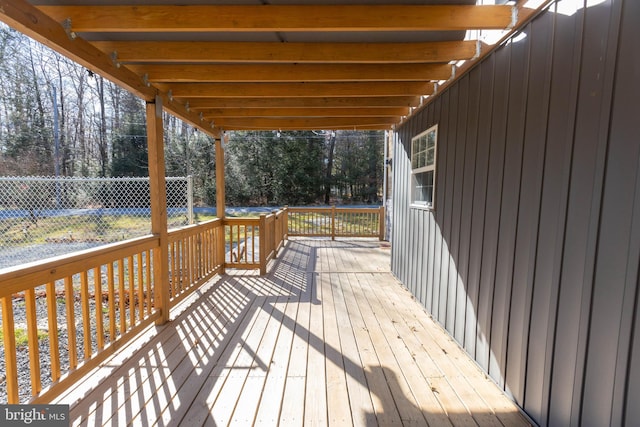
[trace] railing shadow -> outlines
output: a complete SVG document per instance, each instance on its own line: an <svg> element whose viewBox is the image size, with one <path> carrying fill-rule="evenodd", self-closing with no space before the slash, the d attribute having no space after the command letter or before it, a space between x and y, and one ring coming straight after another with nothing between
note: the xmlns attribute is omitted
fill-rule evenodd
<svg viewBox="0 0 640 427"><path fill-rule="evenodd" d="M227 402L223 391L237 390L227 395L235 399L251 377L266 377L272 366L271 357L263 354L261 346L263 322L276 322L294 338L298 337L307 342L310 350L322 354L326 362L340 368L351 381L366 390L380 402L373 412L360 412L346 424L360 422L364 425L427 425L426 416L403 391L394 369L380 365L364 367L359 360L354 360L326 341L325 337L314 332L312 323L303 324L285 308L288 303L318 305L322 303L317 294L318 250L322 243L289 242L279 259L274 260L268 276L260 277L253 273L227 274L197 292L192 304L185 303L177 307L172 321L156 330L156 334L129 356L114 359L112 367L102 379L92 379L97 385L77 403L72 405L71 424L91 425L222 425L234 418L237 401ZM357 242L329 242L325 244L355 249L361 247Z"/></svg>

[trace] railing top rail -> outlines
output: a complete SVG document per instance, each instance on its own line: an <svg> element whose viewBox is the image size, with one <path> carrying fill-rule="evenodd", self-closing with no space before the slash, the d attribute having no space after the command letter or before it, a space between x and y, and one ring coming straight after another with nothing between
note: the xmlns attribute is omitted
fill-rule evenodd
<svg viewBox="0 0 640 427"><path fill-rule="evenodd" d="M224 221L220 218L217 218L200 223L176 228L168 230L168 238L172 241L176 240L189 235L199 233L197 232L209 229L213 229L224 226Z"/></svg>
<svg viewBox="0 0 640 427"><path fill-rule="evenodd" d="M336 208L328 207L290 207L286 209L292 213L315 212L323 212L321 213L330 212L334 210L337 212L347 212L376 213L380 211L380 207L364 207L360 208L356 207L334 207Z"/></svg>
<svg viewBox="0 0 640 427"><path fill-rule="evenodd" d="M225 224L240 224L259 225L259 217L225 217L224 220Z"/></svg>

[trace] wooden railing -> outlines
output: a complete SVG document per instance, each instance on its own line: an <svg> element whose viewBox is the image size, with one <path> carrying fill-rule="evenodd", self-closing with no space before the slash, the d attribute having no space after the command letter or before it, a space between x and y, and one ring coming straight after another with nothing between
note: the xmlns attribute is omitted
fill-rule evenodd
<svg viewBox="0 0 640 427"><path fill-rule="evenodd" d="M256 218L225 218L225 233L228 237L226 241L228 246L225 264L228 268L245 269L260 269L261 274L266 274L267 265L277 254L284 244L287 236L287 208L279 211L275 211L270 214L263 214Z"/></svg>
<svg viewBox="0 0 640 427"><path fill-rule="evenodd" d="M260 258L259 245L261 234L259 218L229 218L225 218L226 252L226 258L225 263L226 267L240 269L256 269L260 267Z"/></svg>
<svg viewBox="0 0 640 427"><path fill-rule="evenodd" d="M287 237L287 228L286 224L288 208L279 211L275 211L268 215L260 215L260 230L263 232L264 238L260 239L260 272L263 276L267 271L267 265L269 261L276 257L277 253L282 247Z"/></svg>
<svg viewBox="0 0 640 427"><path fill-rule="evenodd" d="M170 307L174 306L213 276L221 272L224 268L224 256L225 252L224 243L224 222L219 218L196 225L193 225L170 231L168 235L169 245L169 269Z"/></svg>
<svg viewBox="0 0 640 427"><path fill-rule="evenodd" d="M25 265L0 270L0 301L2 329L1 350L4 354L5 381L0 386L7 393L0 403L45 403L57 396L148 326L161 319L161 315L186 297L214 275L224 272L225 268L260 269L261 274L266 274L268 262L276 257L289 235L304 236L325 236L380 237L384 228L384 211L380 209L287 208L256 218L224 218L169 231L167 236L168 246L168 279L164 285L154 278L154 254L160 253L160 237L148 236ZM168 289L169 300L166 307L160 306L159 292ZM45 364L41 353L43 345L49 353Z"/></svg>
<svg viewBox="0 0 640 427"><path fill-rule="evenodd" d="M42 263L35 263L0 271L0 301L2 309L2 325L6 380L6 397L8 404L23 401L29 396L19 396L19 380L30 383L20 388L30 390L32 403L46 402L60 393L115 351L122 344L158 318L159 312L153 303L153 250L159 246L159 238L148 236L52 259ZM41 344L48 340L48 363L42 365ZM25 358L28 358L29 380L18 373L27 371ZM29 352L17 350L26 346ZM16 312L20 314L18 319L13 316Z"/></svg>
<svg viewBox="0 0 640 427"><path fill-rule="evenodd" d="M326 208L288 208L288 236L329 237L333 239L337 237L378 237L380 241L384 239L384 226L385 214L384 207L376 208L343 208L330 207Z"/></svg>
<svg viewBox="0 0 640 427"><path fill-rule="evenodd" d="M4 355L6 403L17 403L29 400L33 403L46 402L59 394L143 329L159 319L160 309L154 302L153 253L159 246L159 238L148 236L52 259L46 261L3 270L0 274L0 302L2 309L2 343ZM224 259L224 223L220 219L169 231L169 306L172 307L211 277L222 270ZM42 364L41 343L48 341L49 361ZM28 365L24 358L28 358L29 380L18 374ZM30 396L19 396L19 390L30 390ZM20 312L18 319L13 315Z"/></svg>

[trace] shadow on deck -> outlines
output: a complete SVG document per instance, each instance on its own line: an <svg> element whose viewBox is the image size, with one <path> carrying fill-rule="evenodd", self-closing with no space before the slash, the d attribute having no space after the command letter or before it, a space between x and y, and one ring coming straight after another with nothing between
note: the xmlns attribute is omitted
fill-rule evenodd
<svg viewBox="0 0 640 427"><path fill-rule="evenodd" d="M482 425L528 425L514 404L488 379L440 327L436 325L389 271L389 249L373 241L291 240L273 265L268 275L261 277L252 272L236 272L215 278L174 310L170 324L148 330L55 402L71 404L71 425L158 425L162 426L235 425Z"/></svg>

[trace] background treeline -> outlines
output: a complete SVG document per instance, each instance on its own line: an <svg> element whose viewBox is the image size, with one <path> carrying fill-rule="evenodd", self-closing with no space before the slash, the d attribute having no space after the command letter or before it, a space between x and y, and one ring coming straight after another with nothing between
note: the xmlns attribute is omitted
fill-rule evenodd
<svg viewBox="0 0 640 427"><path fill-rule="evenodd" d="M130 93L21 34L0 23L0 176L58 176L77 177L148 176L144 103ZM377 203L382 191L383 147L384 133L375 131L316 131L274 132L230 132L225 148L226 188L227 204L240 205L334 203ZM213 140L175 117L165 114L165 147L167 176L194 175L195 202L202 205L215 205L215 160Z"/></svg>

